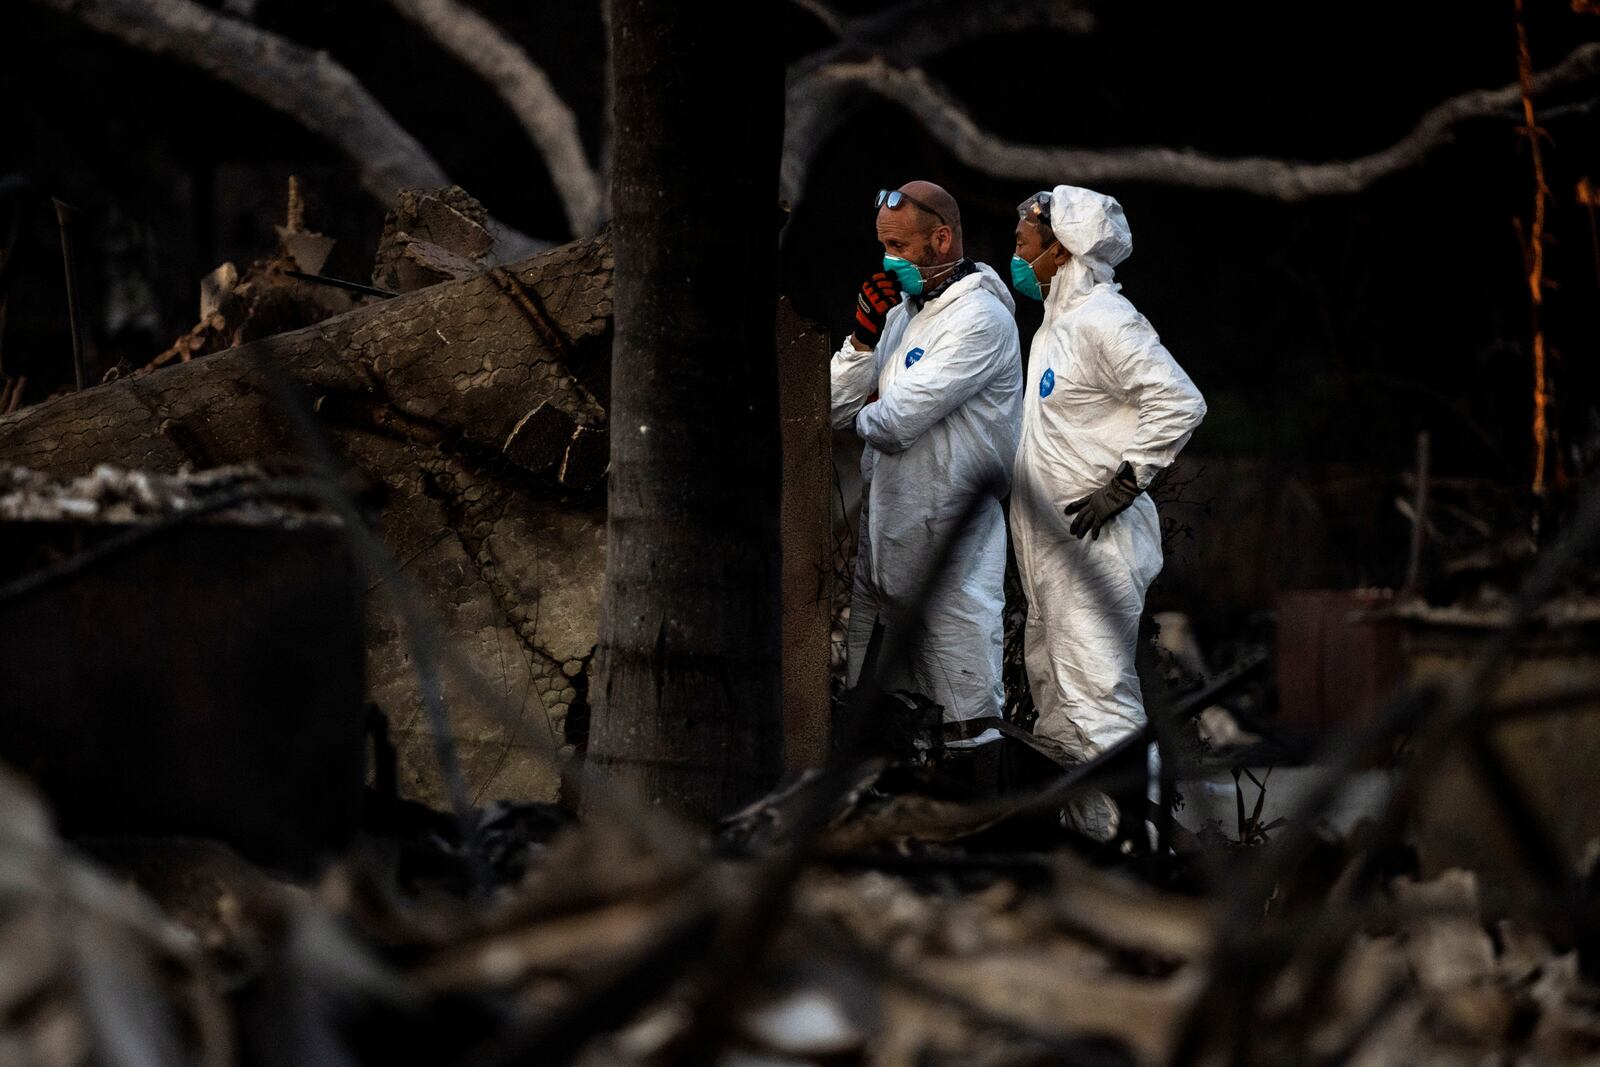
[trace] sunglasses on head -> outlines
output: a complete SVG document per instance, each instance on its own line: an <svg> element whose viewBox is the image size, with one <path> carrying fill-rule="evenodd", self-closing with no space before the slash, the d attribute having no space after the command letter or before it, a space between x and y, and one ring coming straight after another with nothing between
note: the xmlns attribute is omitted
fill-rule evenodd
<svg viewBox="0 0 1600 1067"><path fill-rule="evenodd" d="M1041 223L1048 228L1051 224L1050 209L1052 194L1048 191L1040 191L1018 205L1018 211L1019 217L1036 223Z"/></svg>
<svg viewBox="0 0 1600 1067"><path fill-rule="evenodd" d="M887 206L891 210L896 209L904 202L908 202L939 219L940 223L944 225L949 225L948 220L940 212L923 202L900 190L881 189L876 193L875 207L881 209Z"/></svg>

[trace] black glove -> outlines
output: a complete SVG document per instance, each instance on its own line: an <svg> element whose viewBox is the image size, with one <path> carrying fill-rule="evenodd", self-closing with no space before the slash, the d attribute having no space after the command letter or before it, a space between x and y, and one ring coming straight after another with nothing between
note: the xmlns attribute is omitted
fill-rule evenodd
<svg viewBox="0 0 1600 1067"><path fill-rule="evenodd" d="M1075 515L1069 532L1080 539L1088 532L1096 540L1101 529L1117 515L1131 505L1142 490L1137 486L1130 463L1123 461L1110 482L1088 496L1065 506L1064 511L1067 516Z"/></svg>
<svg viewBox="0 0 1600 1067"><path fill-rule="evenodd" d="M857 299L856 324L853 333L859 343L869 348L876 348L887 315L892 308L901 302L900 291L895 277L880 271L862 284Z"/></svg>

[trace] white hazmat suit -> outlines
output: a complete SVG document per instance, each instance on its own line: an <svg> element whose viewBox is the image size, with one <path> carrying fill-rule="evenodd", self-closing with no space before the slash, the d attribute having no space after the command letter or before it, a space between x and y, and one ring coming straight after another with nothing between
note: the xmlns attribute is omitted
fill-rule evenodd
<svg viewBox="0 0 1600 1067"><path fill-rule="evenodd" d="M1206 413L1204 399L1148 322L1120 292L1113 269L1131 254L1133 240L1121 207L1114 198L1065 184L1052 190L1049 225L1071 257L1052 280L1030 354L1021 439L1016 457L1010 518L1020 576L1028 603L1024 661L1038 717L1034 733L1058 742L1079 759L1092 758L1146 722L1134 657L1146 591L1164 563L1157 509L1144 492L1100 531L1098 539L1073 537L1063 508L1106 485L1127 460L1141 489L1172 462ZM1118 813L1108 797L1096 794L1074 803L1067 813L1079 831L1109 841L1117 831Z"/></svg>
<svg viewBox="0 0 1600 1067"><path fill-rule="evenodd" d="M909 297L889 312L876 348L858 352L848 339L831 361L833 427L853 426L866 445L862 459L863 501L848 634L849 682L857 685L874 624L904 625L947 540L953 536L975 496L982 493L974 521L958 544L921 607L926 630L911 650L909 672L883 678L886 689L909 688L943 706L946 723L1000 714L1004 700L1001 674L1006 528L1001 504L1012 470L1021 413L1022 366L1012 298L1007 287L990 267L980 264L926 303Z"/></svg>

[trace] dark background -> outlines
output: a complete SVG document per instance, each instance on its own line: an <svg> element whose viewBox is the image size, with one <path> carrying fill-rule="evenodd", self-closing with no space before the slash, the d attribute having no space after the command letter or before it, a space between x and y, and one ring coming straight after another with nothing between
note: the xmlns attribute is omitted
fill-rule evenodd
<svg viewBox="0 0 1600 1067"><path fill-rule="evenodd" d="M1410 528L1394 505L1420 429L1432 433L1435 472L1461 484L1459 506L1501 531L1527 526L1532 381L1528 294L1514 219L1532 217L1532 170L1515 114L1466 123L1419 168L1383 179L1363 194L1286 204L1250 196L1126 182L1103 188L1125 204L1136 250L1117 276L1206 394L1211 412L1187 453L1190 483L1166 510L1176 535L1157 603L1185 604L1215 628L1265 605L1279 587L1396 583ZM1352 158L1393 144L1444 98L1516 80L1513 3L1203 4L1135 1L1092 4L1094 32L1012 34L962 43L926 66L991 132L1016 141L1089 147L1156 145L1314 161ZM83 210L95 369L146 361L196 321L198 278L225 259L243 265L272 249L288 174L300 174L311 201L308 223L341 239L327 273L364 280L384 215L334 151L284 117L192 70L131 50L21 1L0 6L0 173L23 173ZM569 237L542 161L495 95L379 0L261 1L257 23L335 56L498 218L538 238ZM915 177L944 183L962 202L969 252L1006 273L1017 201L1070 175L1029 183L998 181L964 168L897 107L865 95L815 161L785 233L782 287L800 310L842 339L855 285L876 263L871 194ZM1579 178L1600 182L1600 84L1551 98L1546 329L1554 370L1563 466L1577 480L1600 453L1595 366L1600 349L1600 282L1592 216L1574 197ZM599 154L605 98L602 25L594 4L481 0L477 5L529 51L577 114L592 158ZM29 246L5 326L4 368L31 374L30 402L71 376L54 220L41 212L28 226ZM1600 34L1600 20L1554 0L1530 0L1527 21L1536 71ZM750 17L750 34L779 33L790 61L833 41L823 25L795 5ZM1040 313L1024 301L1020 319L1025 350ZM844 13L880 10L860 2L837 5Z"/></svg>

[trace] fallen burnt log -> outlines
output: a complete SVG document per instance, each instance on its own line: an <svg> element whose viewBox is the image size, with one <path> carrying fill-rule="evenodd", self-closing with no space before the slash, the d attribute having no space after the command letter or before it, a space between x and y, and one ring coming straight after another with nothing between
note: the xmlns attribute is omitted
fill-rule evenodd
<svg viewBox="0 0 1600 1067"><path fill-rule="evenodd" d="M0 462L57 475L80 475L105 462L159 473L242 462L303 463L308 445L281 409L275 374L294 382L337 450L359 471L379 509L377 530L413 585L442 608L449 638L501 687L502 707L491 709L454 678L443 680L466 779L480 798L553 796L557 778L543 752L562 743L568 717L583 714L586 666L593 644L604 538L604 501L596 489L605 467L610 251L602 238L579 242L491 272L433 286L219 354L74 394L0 418ZM402 791L428 801L441 795L407 644L381 610L369 620L368 696L387 713L400 749ZM515 721L506 721L505 705L521 710Z"/></svg>

